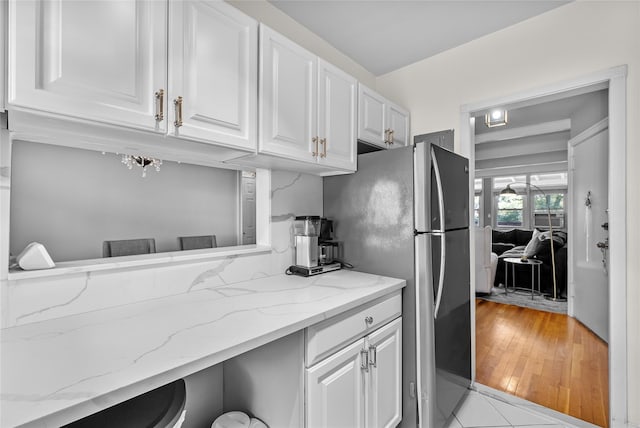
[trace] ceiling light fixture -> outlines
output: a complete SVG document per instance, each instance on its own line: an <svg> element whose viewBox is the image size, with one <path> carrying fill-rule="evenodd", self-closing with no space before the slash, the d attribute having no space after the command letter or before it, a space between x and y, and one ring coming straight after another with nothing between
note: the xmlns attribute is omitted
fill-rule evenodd
<svg viewBox="0 0 640 428"><path fill-rule="evenodd" d="M485 114L485 125L490 128L492 127L503 126L507 124L508 120L508 114L507 110L495 109L489 113Z"/></svg>
<svg viewBox="0 0 640 428"><path fill-rule="evenodd" d="M122 163L126 165L130 171L134 165L140 166L142 169L142 178L146 177L146 170L148 166L153 166L158 173L162 164L162 160L150 157L142 156L137 156L122 154Z"/></svg>

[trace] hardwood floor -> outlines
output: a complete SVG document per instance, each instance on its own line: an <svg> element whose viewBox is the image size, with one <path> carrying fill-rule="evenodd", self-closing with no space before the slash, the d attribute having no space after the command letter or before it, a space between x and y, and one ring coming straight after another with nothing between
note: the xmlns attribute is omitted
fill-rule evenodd
<svg viewBox="0 0 640 428"><path fill-rule="evenodd" d="M564 315L476 299L476 382L483 384L600 426L608 427L608 345L577 320Z"/></svg>

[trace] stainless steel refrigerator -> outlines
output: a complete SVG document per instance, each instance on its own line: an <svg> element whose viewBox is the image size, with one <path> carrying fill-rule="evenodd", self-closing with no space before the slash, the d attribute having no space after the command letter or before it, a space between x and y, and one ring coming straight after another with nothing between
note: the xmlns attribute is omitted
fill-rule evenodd
<svg viewBox="0 0 640 428"><path fill-rule="evenodd" d="M407 147L358 155L358 171L354 174L324 178L324 216L334 221L334 240L341 242L340 257L360 271L406 279L408 284L403 291L403 418L401 426L430 428L444 426L471 383L471 348L469 250L469 190L468 160L433 143L423 142Z"/></svg>

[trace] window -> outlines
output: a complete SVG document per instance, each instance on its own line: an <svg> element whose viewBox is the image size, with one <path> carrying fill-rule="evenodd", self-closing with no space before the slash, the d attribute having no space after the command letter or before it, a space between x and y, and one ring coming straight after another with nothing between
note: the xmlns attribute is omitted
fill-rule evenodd
<svg viewBox="0 0 640 428"><path fill-rule="evenodd" d="M474 222L475 226L480 226L480 195L474 195Z"/></svg>
<svg viewBox="0 0 640 428"><path fill-rule="evenodd" d="M534 227L541 229L549 229L549 217L547 207L549 208L551 219L551 225L555 228L564 228L564 202L565 194L560 192L556 192L552 193L546 193L546 195L538 193L533 196L533 220Z"/></svg>
<svg viewBox="0 0 640 428"><path fill-rule="evenodd" d="M524 223L524 195L503 194L505 195L498 194L496 197L496 227L522 227Z"/></svg>
<svg viewBox="0 0 640 428"><path fill-rule="evenodd" d="M541 174L529 174L517 176L493 177L494 214L494 227L507 229L516 227L545 229L549 228L548 206L551 216L551 224L553 228L565 229L565 210L564 203L567 190L567 172L554 172ZM499 194L508 185L519 194Z"/></svg>

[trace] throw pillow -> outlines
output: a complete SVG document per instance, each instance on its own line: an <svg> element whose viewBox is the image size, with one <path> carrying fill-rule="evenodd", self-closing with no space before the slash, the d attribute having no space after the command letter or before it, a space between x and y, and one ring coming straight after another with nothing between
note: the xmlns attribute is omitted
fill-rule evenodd
<svg viewBox="0 0 640 428"><path fill-rule="evenodd" d="M541 233L538 229L534 229L530 240L525 247L523 255L529 258L534 256L538 247L539 241L538 237L539 237Z"/></svg>
<svg viewBox="0 0 640 428"><path fill-rule="evenodd" d="M492 252L497 253L495 254L499 255L503 254L506 251L511 249L515 247L515 245L511 243L493 243L492 246Z"/></svg>
<svg viewBox="0 0 640 428"><path fill-rule="evenodd" d="M547 231L539 234L538 237L538 244L535 253L536 257L541 258L550 259L551 256L550 233L551 232ZM555 252L565 245L567 240L567 236L565 232L561 231L553 231L553 247Z"/></svg>

